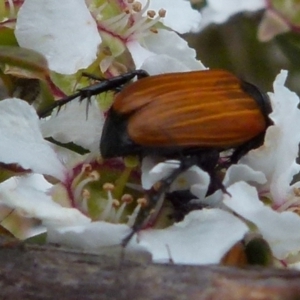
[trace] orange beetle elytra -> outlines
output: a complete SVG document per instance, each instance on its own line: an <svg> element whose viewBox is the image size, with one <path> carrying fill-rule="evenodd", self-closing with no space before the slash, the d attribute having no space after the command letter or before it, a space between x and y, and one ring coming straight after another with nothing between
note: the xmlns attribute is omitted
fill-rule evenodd
<svg viewBox="0 0 300 300"><path fill-rule="evenodd" d="M103 158L136 154L144 155L149 154L177 155L182 152L187 154L191 150L212 148L221 150L238 147L250 142L256 145L255 140L263 135L269 123L268 116L270 109L267 96L263 94L254 86L239 79L227 71L221 70L208 70L182 73L174 73L145 77L124 87L116 96L105 123L100 144L101 153Z"/></svg>

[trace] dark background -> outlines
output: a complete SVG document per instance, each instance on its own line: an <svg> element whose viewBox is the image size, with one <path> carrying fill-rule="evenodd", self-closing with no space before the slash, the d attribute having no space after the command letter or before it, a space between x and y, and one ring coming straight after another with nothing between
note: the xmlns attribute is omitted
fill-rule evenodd
<svg viewBox="0 0 300 300"><path fill-rule="evenodd" d="M239 77L258 86L265 92L272 91L272 84L277 74L283 69L289 70L289 74L287 86L294 91L300 94L300 51L297 44L295 47L295 40L300 43L300 34L296 33L281 34L269 42L260 42L257 37L257 30L263 14L261 11L256 13L242 13L234 16L225 23L219 25L213 24L197 34L188 34L183 36L191 47L196 49L197 53L197 58L202 61L205 66L211 68L221 68L231 71Z"/></svg>

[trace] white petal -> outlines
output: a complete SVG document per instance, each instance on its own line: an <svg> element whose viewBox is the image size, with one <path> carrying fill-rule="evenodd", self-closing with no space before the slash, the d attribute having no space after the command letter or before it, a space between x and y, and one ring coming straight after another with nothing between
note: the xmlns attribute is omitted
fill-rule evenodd
<svg viewBox="0 0 300 300"><path fill-rule="evenodd" d="M147 190L151 188L154 184L161 180L167 178L175 170L179 167L179 161L175 160L169 160L156 164L154 160L150 157L145 157L142 162L142 177L141 179L143 188ZM210 180L210 175L197 166L191 166L189 169L181 173L171 185L170 187L170 191L182 190L186 190L193 186L195 190L201 189L203 196L206 194Z"/></svg>
<svg viewBox="0 0 300 300"><path fill-rule="evenodd" d="M167 55L171 58L175 59L186 67L189 71L196 70L204 70L205 68L203 64L198 60L196 58L196 51L192 48L190 48L187 42L177 34L173 32L165 30L158 30L158 33L149 35L145 38L143 44L145 48L152 52L156 54Z"/></svg>
<svg viewBox="0 0 300 300"><path fill-rule="evenodd" d="M190 2L185 0L151 0L150 2L149 9L157 12L161 9L166 9L166 16L161 20L163 24L182 34L191 31L196 31L199 27L201 19L201 14L196 10L192 9ZM146 0L142 0L141 3L144 4L146 3Z"/></svg>
<svg viewBox="0 0 300 300"><path fill-rule="evenodd" d="M142 68L149 72L150 75L163 73L178 72L184 72L196 70L202 70L206 69L200 61L196 59L196 54L195 50L189 47L186 41L173 32L165 30L158 30L158 34L151 34L144 39L142 45L136 41L131 41L126 44L131 54L137 69Z"/></svg>
<svg viewBox="0 0 300 300"><path fill-rule="evenodd" d="M204 171L199 167L195 165L194 165L184 172L181 173L172 184L169 191L184 190L191 188L191 190L197 186L198 191L202 190L203 195L203 199L206 194L210 181L210 177L208 173Z"/></svg>
<svg viewBox="0 0 300 300"><path fill-rule="evenodd" d="M206 172L200 169L202 171L201 174L199 172L199 176L197 182L193 184L191 184L190 191L191 193L201 200L204 200L207 193L210 182L210 175Z"/></svg>
<svg viewBox="0 0 300 300"><path fill-rule="evenodd" d="M243 182L232 184L232 186L227 189L232 196L224 195L224 203L235 212L244 218L254 223L258 228L263 237L269 244L275 257L279 259L284 259L290 254L297 253L300 249L300 217L295 213L287 211L279 213L266 206L259 200L256 189Z"/></svg>
<svg viewBox="0 0 300 300"><path fill-rule="evenodd" d="M148 190L151 188L156 181L156 178L157 174L154 175L152 172L150 175L150 172L154 167L156 164L155 160L151 157L149 156L145 156L147 157L143 158L141 168L142 173L141 180L143 189Z"/></svg>
<svg viewBox="0 0 300 300"><path fill-rule="evenodd" d="M195 211L187 215L183 221L165 229L159 230L144 230L139 234L140 244L151 252L154 261L163 263L168 262L172 259L175 263L182 264L206 264L219 263L224 254L238 241L242 239L247 230L247 226L237 218L231 214L218 209L204 209Z"/></svg>
<svg viewBox="0 0 300 300"><path fill-rule="evenodd" d="M140 68L147 71L150 75L154 75L167 73L182 72L189 72L190 70L189 68L178 60L167 55L163 54L159 55L153 55L150 57L144 60Z"/></svg>
<svg viewBox="0 0 300 300"><path fill-rule="evenodd" d="M287 76L287 72L282 71L277 77L274 83L274 93L269 93L273 111L270 116L274 123L274 126L270 126L267 130L265 138L265 142L263 146L250 152L240 160L241 163L246 164L256 171L260 171L265 174L269 184L269 188L275 203L280 206L291 189L290 184L294 175L299 172L300 166L295 162L298 155L298 145L300 138L300 111L297 107L299 103L299 99L297 95L283 86Z"/></svg>
<svg viewBox="0 0 300 300"><path fill-rule="evenodd" d="M11 188L14 184L19 184L23 186L24 187L30 187L45 193L47 193L49 190L53 185L48 182L43 175L37 174L30 174L25 176L19 177L13 177L13 179L9 179L6 181L5 182L7 185L8 183Z"/></svg>
<svg viewBox="0 0 300 300"><path fill-rule="evenodd" d="M154 162L156 161L150 157L145 157L142 162L142 175L141 179L143 188L147 190L151 188L155 183L161 180L171 174L171 172L178 168L179 166L179 161L175 160L169 160L164 162L158 163Z"/></svg>
<svg viewBox="0 0 300 300"><path fill-rule="evenodd" d="M130 52L135 65L136 69L140 69L145 60L154 55L155 54L141 46L140 43L135 40L128 42L126 45L129 51Z"/></svg>
<svg viewBox="0 0 300 300"><path fill-rule="evenodd" d="M296 262L298 263L289 264L288 267L292 269L299 270L300 270L300 262Z"/></svg>
<svg viewBox="0 0 300 300"><path fill-rule="evenodd" d="M98 46L101 42L96 23L92 17L86 5L84 0L66 0L62 1L58 0L26 0L19 11L16 26L15 34L20 46L34 50L44 55L47 59L51 70L64 74L71 74L75 73L80 69L86 67L95 60Z"/></svg>
<svg viewBox="0 0 300 300"><path fill-rule="evenodd" d="M41 186L37 187L27 180L23 181L23 178L13 177L0 184L0 202L10 207L15 209L24 216L31 218L36 218L41 220L45 226L51 225L54 226L62 226L80 224L84 224L90 222L90 219L85 216L76 209L72 208L65 208L54 202L51 197L41 190Z"/></svg>
<svg viewBox="0 0 300 300"><path fill-rule="evenodd" d="M233 165L229 167L225 175L223 182L224 186L227 187L238 181L244 181L253 184L258 184L262 185L262 184L266 183L267 180L265 174L260 171L255 171L248 166L243 164L239 164L237 165Z"/></svg>
<svg viewBox="0 0 300 300"><path fill-rule="evenodd" d="M223 191L219 189L212 194L203 199L203 196L201 196L204 194L203 190L201 195L201 189L200 191L197 189L195 190L191 188L191 192L198 197L198 199L194 199L193 198L192 203L197 203L204 206L219 208L223 208L224 206L222 202L223 200Z"/></svg>
<svg viewBox="0 0 300 300"><path fill-rule="evenodd" d="M30 169L37 173L51 175L59 179L63 179L64 177L65 168L58 159L57 156L48 143L43 138L39 126L39 120L34 109L27 102L15 98L7 99L0 102L0 161L7 164L16 163L25 169Z"/></svg>
<svg viewBox="0 0 300 300"><path fill-rule="evenodd" d="M120 224L113 224L105 222L99 221L83 225L63 227L57 228L48 228L48 233L47 237L48 241L65 245L81 249L90 250L98 250L103 247L120 246L123 240L130 232L131 228L126 225ZM136 235L131 240L128 246L133 249L141 248L136 241Z"/></svg>
<svg viewBox="0 0 300 300"><path fill-rule="evenodd" d="M91 151L99 152L99 145L104 119L104 115L101 113L96 101L92 101L89 105L84 100L81 104L78 99L75 99L69 103L57 113L57 111L52 112L51 118L41 121L41 129L44 137L52 137L59 142L66 143L72 142L82 147Z"/></svg>

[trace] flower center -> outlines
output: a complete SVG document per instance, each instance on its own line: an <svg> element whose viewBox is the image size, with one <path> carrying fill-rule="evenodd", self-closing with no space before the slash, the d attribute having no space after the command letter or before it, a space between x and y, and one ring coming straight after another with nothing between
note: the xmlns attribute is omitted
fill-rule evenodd
<svg viewBox="0 0 300 300"><path fill-rule="evenodd" d="M114 223L125 223L129 226L133 225L140 210L145 204L145 200L141 199L142 194L142 190L139 184L139 174L134 170L136 166L132 161L125 161L125 165L119 160L104 161L106 162L95 161L75 167L72 171L70 176L65 182L60 184L67 193L69 201L67 205L76 208L95 221L104 221Z"/></svg>
<svg viewBox="0 0 300 300"><path fill-rule="evenodd" d="M150 1L148 0L143 8L139 1L128 0L127 2L117 3L115 7L111 4L105 3L98 7L93 4L88 7L97 22L100 33L105 33L121 40L126 43L127 41L132 40L140 39L152 33L156 33L157 31L156 26L159 21L166 16L166 12L163 8L156 12L153 10L148 10Z"/></svg>
<svg viewBox="0 0 300 300"><path fill-rule="evenodd" d="M0 23L4 24L8 26L10 22L12 25L15 21L17 11L17 7L21 5L21 1L7 0L0 0Z"/></svg>

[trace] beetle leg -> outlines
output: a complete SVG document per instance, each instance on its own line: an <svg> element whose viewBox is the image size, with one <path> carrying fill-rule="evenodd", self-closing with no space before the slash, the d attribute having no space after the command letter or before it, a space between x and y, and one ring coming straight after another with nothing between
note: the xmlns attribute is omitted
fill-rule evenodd
<svg viewBox="0 0 300 300"><path fill-rule="evenodd" d="M200 153L202 154L187 156L182 159L178 168L174 170L171 174L164 179L160 181L160 185L158 189L154 190L153 187L147 194L147 198L148 202L146 207L145 207L140 211L129 235L124 238L121 245L125 248L135 233L142 229L152 212L156 205L159 201L163 194L167 192L170 186L176 179L179 175L194 165L198 165L199 166L209 173L212 178L216 178L216 176L212 175L214 171L208 169L214 169L216 165L219 155L215 150L202 152ZM219 187L224 191L225 189L220 180L220 184ZM213 158L213 160L209 162L209 158Z"/></svg>
<svg viewBox="0 0 300 300"><path fill-rule="evenodd" d="M249 141L243 144L235 149L230 157L230 163L233 164L237 163L242 157L250 151L250 150L255 149L262 145L264 140L265 132L262 133Z"/></svg>
<svg viewBox="0 0 300 300"><path fill-rule="evenodd" d="M187 163L186 159L181 161L180 166L172 172L169 176L162 180L161 180L159 188L156 190L152 189L148 192L146 197L148 201L147 206L140 210L140 211L130 233L124 238L121 245L125 248L135 233L136 233L143 228L145 222L148 218L150 216L151 212L155 207L159 200L162 196L168 189L172 183L179 175L190 167L196 163L191 160L194 163Z"/></svg>
<svg viewBox="0 0 300 300"><path fill-rule="evenodd" d="M58 107L58 113L62 106L63 106L69 102L77 98L78 97L80 97L81 93L79 92L76 93L70 96L68 96L57 101L56 101L46 109L38 113L39 118L41 118L45 117L50 113L56 108Z"/></svg>
<svg viewBox="0 0 300 300"><path fill-rule="evenodd" d="M207 150L202 152L198 157L198 161L197 165L209 174L210 178L210 183L208 188L207 195L209 195L215 192L216 190L221 189L223 193L229 194L228 193L225 187L222 182L222 181L217 174L216 166L218 166L219 159L220 155L218 150L214 149L210 149L212 150Z"/></svg>
<svg viewBox="0 0 300 300"><path fill-rule="evenodd" d="M125 84L132 80L136 75L138 79L149 76L149 75L146 71L142 70L135 70L109 79L103 80L97 83L87 87L80 89L79 90L79 91L81 95L81 99L87 98L107 91L114 90L121 87Z"/></svg>
<svg viewBox="0 0 300 300"><path fill-rule="evenodd" d="M114 91L119 91L122 87L122 86L130 81L135 77L139 79L150 76L145 70L138 69L109 79L102 80L96 76L85 73L84 72L84 76L90 77L97 80L100 79L100 81L94 84L84 88L79 89L75 94L66 97L59 100L54 103L47 109L39 113L39 118L44 117L54 109L54 108L64 106L64 105L78 97L81 102L84 99L89 99L93 96L104 92L113 90Z"/></svg>

